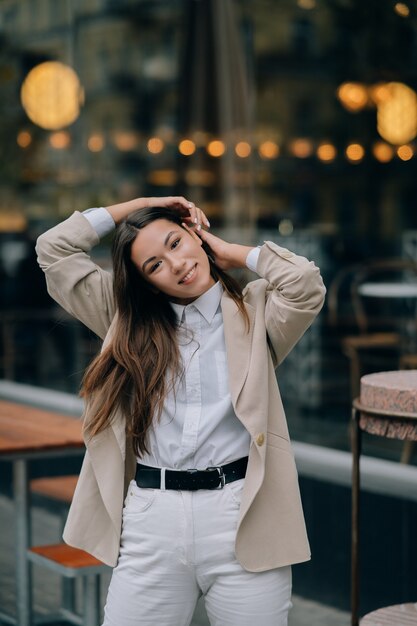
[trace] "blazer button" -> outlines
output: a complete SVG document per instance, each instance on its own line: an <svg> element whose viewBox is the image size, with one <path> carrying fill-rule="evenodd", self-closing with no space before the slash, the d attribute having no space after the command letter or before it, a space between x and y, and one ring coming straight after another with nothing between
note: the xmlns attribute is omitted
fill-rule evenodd
<svg viewBox="0 0 417 626"><path fill-rule="evenodd" d="M258 446L262 446L263 445L265 440L265 436L264 433L259 433L256 438L256 442Z"/></svg>
<svg viewBox="0 0 417 626"><path fill-rule="evenodd" d="M281 251L281 257L284 258L290 258L294 256L294 253L290 252L292 251L285 250L283 251Z"/></svg>

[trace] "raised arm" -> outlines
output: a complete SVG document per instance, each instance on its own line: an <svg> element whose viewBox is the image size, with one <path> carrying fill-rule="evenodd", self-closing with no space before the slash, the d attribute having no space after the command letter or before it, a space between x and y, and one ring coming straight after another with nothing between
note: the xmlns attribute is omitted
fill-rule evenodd
<svg viewBox="0 0 417 626"><path fill-rule="evenodd" d="M83 323L100 337L104 338L114 315L112 275L101 268L92 261L89 255L90 250L99 243L99 237L96 231L85 216L79 212L75 212L72 216L48 231L39 237L36 244L36 250L38 257L38 262L45 274L48 291L52 298L68 312Z"/></svg>
<svg viewBox="0 0 417 626"><path fill-rule="evenodd" d="M265 294L265 325L275 367L280 364L311 324L323 305L326 290L319 271L313 262L273 243L268 241L255 252L253 248L237 244L230 244L211 234L204 231L199 235L210 247L214 255L216 263L223 269L228 269L249 266L265 281L254 281L247 286L244 292L245 299L249 302L258 300L260 290ZM255 267L249 262L251 258L255 260Z"/></svg>
<svg viewBox="0 0 417 626"><path fill-rule="evenodd" d="M78 319L99 336L104 339L115 313L112 275L101 268L92 261L89 255L90 250L99 243L99 235L93 224L92 214L83 214L76 211L72 216L40 236L37 241L36 248L39 264L45 274L49 294L69 313ZM139 198L126 202L106 207L107 215L110 220L110 229L124 220L132 211L151 206L170 206L177 209L188 223L198 228L202 223L207 225L207 219L202 211L192 203L181 197L154 197L150 198ZM107 226L104 232L110 232Z"/></svg>
<svg viewBox="0 0 417 626"><path fill-rule="evenodd" d="M326 290L320 274L319 268L311 261L267 240L261 248L256 270L259 275L267 281L265 312L265 324L275 366L280 364L309 327L323 306Z"/></svg>

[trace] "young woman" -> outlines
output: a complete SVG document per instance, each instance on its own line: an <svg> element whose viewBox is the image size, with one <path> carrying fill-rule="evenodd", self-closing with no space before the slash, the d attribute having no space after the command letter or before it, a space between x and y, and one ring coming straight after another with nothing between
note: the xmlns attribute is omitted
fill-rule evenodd
<svg viewBox="0 0 417 626"><path fill-rule="evenodd" d="M206 610L212 626L286 626L291 602L291 564L308 560L310 556L299 493L296 469L274 371L312 322L322 306L325 291L318 269L313 263L269 241L258 249L226 242L206 231L210 224L202 211L182 197L146 198L75 214L37 239L37 253L51 296L104 340L103 347L86 372L81 393L85 399L84 427L87 451L64 533L67 543L86 550L114 568L105 609L104 626L189 626L198 597L204 595ZM94 264L87 253L115 225L112 275ZM259 275L241 291L225 270L248 267Z"/></svg>

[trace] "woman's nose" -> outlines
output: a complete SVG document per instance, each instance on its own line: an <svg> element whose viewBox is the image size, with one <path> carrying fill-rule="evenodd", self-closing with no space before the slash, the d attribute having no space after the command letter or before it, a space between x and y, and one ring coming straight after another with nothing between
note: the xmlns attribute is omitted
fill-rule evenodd
<svg viewBox="0 0 417 626"><path fill-rule="evenodd" d="M185 264L184 259L174 258L175 259L171 259L171 270L175 275L183 269Z"/></svg>

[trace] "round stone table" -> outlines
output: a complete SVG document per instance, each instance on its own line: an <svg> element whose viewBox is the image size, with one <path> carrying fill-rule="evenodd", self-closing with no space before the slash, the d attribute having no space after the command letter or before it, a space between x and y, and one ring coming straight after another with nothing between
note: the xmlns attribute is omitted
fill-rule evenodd
<svg viewBox="0 0 417 626"><path fill-rule="evenodd" d="M361 619L360 626L400 626L405 625L409 626L417 624L417 603L407 603L403 604L395 605L376 610L368 614Z"/></svg>
<svg viewBox="0 0 417 626"><path fill-rule="evenodd" d="M374 435L407 441L410 447L412 441L417 441L417 370L400 370L366 375L361 378L361 385L360 398L353 400L351 439L353 461L352 480L352 561L351 596L352 626L358 626L359 621L359 506L361 437L363 431ZM410 455L409 447L402 459ZM375 622L361 622L365 624L370 624ZM397 622L399 626L404 622Z"/></svg>

